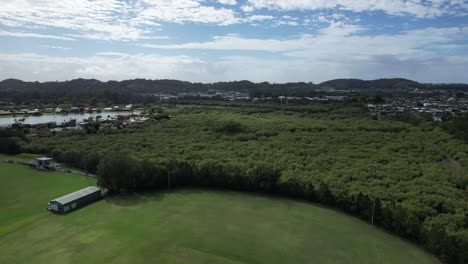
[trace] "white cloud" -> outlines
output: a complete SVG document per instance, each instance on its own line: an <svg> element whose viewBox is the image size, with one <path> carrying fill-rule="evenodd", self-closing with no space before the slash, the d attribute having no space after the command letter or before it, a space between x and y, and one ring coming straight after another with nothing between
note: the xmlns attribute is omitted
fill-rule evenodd
<svg viewBox="0 0 468 264"><path fill-rule="evenodd" d="M255 51L270 52L274 56L236 56L224 55L212 61L188 56L166 56L155 54L135 54L116 52L102 52L90 57L58 57L35 54L0 54L0 78L17 78L31 80L61 80L81 77L105 80L114 79L119 80L133 78L170 78L205 82L248 79L254 81L284 82L293 81L312 81L317 82L340 77L351 77L368 79L386 77L401 77L427 82L468 82L466 71L468 64L468 56L458 55L448 55L451 49L460 49L459 43L465 39L468 34L468 27L431 28L403 31L397 34L365 35L366 29L358 26L339 23L332 23L329 27L321 30L315 35L305 34L291 39L257 39L243 38L237 35L216 36L212 41L174 45L144 45L148 47L163 49L198 49Z"/></svg>
<svg viewBox="0 0 468 264"><path fill-rule="evenodd" d="M54 28L70 30L72 35L78 35L84 38L106 40L133 40L158 37L154 32L160 27L159 22L190 23L211 23L221 25L230 25L241 21L231 9L207 6L203 0L142 0L134 1L112 0L101 0L97 1L87 0L71 0L67 1L45 0L35 0L31 1L21 0L4 0L0 6L0 25L9 27L46 28Z"/></svg>
<svg viewBox="0 0 468 264"><path fill-rule="evenodd" d="M328 13L322 12L321 13L314 15L316 16L311 17L315 22L320 23L330 24L340 22L344 23L348 23L350 20L349 18L344 15L340 13L326 14Z"/></svg>
<svg viewBox="0 0 468 264"><path fill-rule="evenodd" d="M156 79L161 78L176 79L201 82L223 81L248 79L254 81L284 82L297 81L310 81L319 82L335 78L350 77L367 79L387 77L400 77L412 79L424 82L468 82L468 78L465 73L468 66L468 56L451 56L443 58L422 59L412 58L401 58L397 56L377 56L357 62L353 57L345 57L319 61L308 58L292 58L287 60L277 59L264 59L246 56L233 56L223 57L215 61L207 61L187 56L163 56L156 54L134 54L106 52L85 58L48 56L36 54L0 54L0 79L15 78L32 81L43 81L66 80L77 78L94 78L102 80L120 80L138 78Z"/></svg>
<svg viewBox="0 0 468 264"><path fill-rule="evenodd" d="M284 19L289 20L298 20L298 18L287 15L285 15L281 17Z"/></svg>
<svg viewBox="0 0 468 264"><path fill-rule="evenodd" d="M250 5L244 5L240 7L241 10L247 13L249 13L253 11L254 11L254 7Z"/></svg>
<svg viewBox="0 0 468 264"><path fill-rule="evenodd" d="M107 0L93 1L81 0L65 1L43 0L26 1L22 0L9 0L0 4L0 17L4 20L11 21L23 27L32 27L57 28L75 31L80 35L87 36L94 36L101 35L113 40L127 39L134 39L144 34L143 30L136 27L132 26L130 22L119 21L117 14L123 17L131 11L131 7L125 2L114 0Z"/></svg>
<svg viewBox="0 0 468 264"><path fill-rule="evenodd" d="M132 55L128 53L116 52L99 52L95 54L98 54L96 55L107 56L124 57L130 56Z"/></svg>
<svg viewBox="0 0 468 264"><path fill-rule="evenodd" d="M48 45L42 45L39 47L44 48L51 49L66 50L70 50L70 48L60 46Z"/></svg>
<svg viewBox="0 0 468 264"><path fill-rule="evenodd" d="M134 78L164 78L195 79L207 75L202 71L205 67L205 63L197 59L186 56L162 56L155 54L130 54L110 52L106 52L89 57L70 57L48 56L44 55L27 53L13 54L0 54L0 79L11 78L17 78L27 80L39 80L43 81L64 80L78 78L94 78L102 80L120 80Z"/></svg>
<svg viewBox="0 0 468 264"><path fill-rule="evenodd" d="M372 11L382 11L392 15L398 15L409 14L421 18L442 16L442 15L465 14L468 8L467 2L458 0L428 0L424 1L416 0L344 0L248 0L248 5L249 10L260 9L271 9L288 11L293 10L310 10L341 9L355 12Z"/></svg>
<svg viewBox="0 0 468 264"><path fill-rule="evenodd" d="M244 19L245 22L252 22L259 21L270 20L274 18L273 16L269 15L251 15L253 16L249 16Z"/></svg>
<svg viewBox="0 0 468 264"><path fill-rule="evenodd" d="M269 81L293 81L303 80L307 81L306 76L310 76L310 80L314 81L342 77L374 78L389 77L402 77L426 81L443 81L450 82L459 81L468 82L468 77L463 72L463 66L468 66L468 60L454 60L458 57L441 54L441 49L449 52L461 46L453 43L465 40L468 33L468 27L431 28L403 31L397 34L366 35L366 29L359 26L340 23L332 23L329 27L322 29L317 35L304 34L298 37L289 39L259 39L243 38L237 35L219 36L208 42L190 43L174 45L144 45L145 47L163 49L193 49L254 51L269 52L278 56L273 60L263 59L261 55L257 58L247 57L243 62L241 57L226 57L215 65L227 69L228 79L232 79L236 76L241 79L262 80L260 76L268 76L273 78ZM244 71L247 64L252 72ZM240 68L235 70L234 64Z"/></svg>
<svg viewBox="0 0 468 264"><path fill-rule="evenodd" d="M323 41L333 36L341 36L340 41L344 41L345 37L353 33L356 33L364 29L353 25L333 24L331 26L322 30L320 35L317 36L305 34L297 38L289 39L252 39L242 38L236 35L230 35L214 37L213 41L179 44L162 45L146 44L141 45L148 48L169 49L200 49L223 50L243 50L256 51L279 52L287 52L297 50L303 50L316 49L317 47L313 45Z"/></svg>
<svg viewBox="0 0 468 264"><path fill-rule="evenodd" d="M9 37L18 37L37 38L53 39L58 40L66 40L68 41L73 40L75 39L67 37L51 35L34 33L30 33L13 31L8 31L0 30L0 36Z"/></svg>
<svg viewBox="0 0 468 264"><path fill-rule="evenodd" d="M211 81L245 79L257 81L318 81L338 77L353 77L368 78L398 76L426 81L468 81L463 70L468 64L464 51L468 36L468 27L429 28L403 31L396 33L380 33L355 24L357 15L346 12L382 11L394 15L410 15L421 18L468 13L468 2L460 0L378 0L248 0L244 1L220 0L62 0L3 0L0 6L0 36L7 37L38 38L57 40L78 40L82 38L111 41L128 41L170 38L160 33L162 23L226 25L241 23L294 26L326 23L329 27L302 32L315 32L285 36L283 32L277 32L284 38L247 38L236 35L221 35L208 40L166 45L145 44L140 45L149 48L177 50L182 53L190 49L225 51L212 54L224 54L213 62L187 56L164 56L155 54L103 52L87 57L56 57L37 54L2 54L0 61L0 77L6 78L13 77L32 80L48 80L78 78L121 79L144 77L149 78L173 78L197 81ZM241 56L229 56L229 51L257 51L257 57ZM51 49L65 49L61 42L41 47ZM290 10L312 10L317 12L281 13ZM120 44L124 47L136 48L129 44ZM412 19L408 19L410 26L419 26L411 23ZM201 37L208 32L204 27ZM392 31L402 27L397 24ZM220 7L215 1L226 5ZM239 3L234 8L231 3ZM264 53L269 53L267 60Z"/></svg>
<svg viewBox="0 0 468 264"><path fill-rule="evenodd" d="M358 61L367 59L377 56L399 56L404 59L439 56L434 51L430 51L430 47L452 44L456 41L465 39L468 34L468 27L432 28L404 31L398 34L365 35L366 29L359 26L340 23L332 23L329 27L322 29L317 35L304 34L296 38L284 39L260 39L244 38L234 35L217 36L212 41L187 43L183 44L162 45L142 44L147 48L170 49L195 49L260 51L278 53L291 57L316 59L324 61L329 60L340 60L344 58L353 58Z"/></svg>
<svg viewBox="0 0 468 264"><path fill-rule="evenodd" d="M146 20L151 20L180 23L192 22L199 23L212 23L220 25L229 25L241 22L233 10L225 8L215 8L217 7L203 5L201 0L174 0L170 1L150 0L141 0L144 2L145 8L141 9L137 17Z"/></svg>
<svg viewBox="0 0 468 264"><path fill-rule="evenodd" d="M409 14L419 18L434 17L445 15L466 15L468 11L468 2L461 0L332 0L248 0L239 5L237 0L216 0L225 6L213 6L215 0L100 0L65 0L61 1L51 0L3 0L0 6L0 26L16 28L20 27L32 29L58 29L68 35L96 40L117 41L128 41L161 37L157 34L163 22L180 23L193 23L214 24L222 26L270 19L271 14L254 15L250 16L245 15L257 9L271 9L284 11L297 10L332 10L336 14L317 18L323 22L345 21L338 13L344 10L356 12L371 11L381 11L394 15ZM280 21L272 21L271 26L284 25L306 25L310 22L300 22L300 19L285 15ZM238 15L236 6L240 8L244 13Z"/></svg>
<svg viewBox="0 0 468 264"><path fill-rule="evenodd" d="M298 22L294 21L285 21L281 20L277 22L277 25L285 25L292 26L296 26L301 25Z"/></svg>
<svg viewBox="0 0 468 264"><path fill-rule="evenodd" d="M219 3L227 5L235 5L237 4L237 0L218 0Z"/></svg>
<svg viewBox="0 0 468 264"><path fill-rule="evenodd" d="M220 50L240 50L249 51L254 50L258 51L279 52L283 52L296 49L306 48L302 39L285 40L267 39L248 39L239 37L235 35L228 35L224 36L218 36L213 39L213 41L207 42L163 45L143 44L141 46L149 48L168 49L197 49Z"/></svg>

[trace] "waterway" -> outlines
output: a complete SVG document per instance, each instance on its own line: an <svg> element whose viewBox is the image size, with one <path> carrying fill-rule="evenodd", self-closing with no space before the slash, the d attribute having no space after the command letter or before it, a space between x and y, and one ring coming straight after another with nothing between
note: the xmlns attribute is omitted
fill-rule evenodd
<svg viewBox="0 0 468 264"><path fill-rule="evenodd" d="M6 126L11 125L18 122L25 124L32 124L30 125L38 124L54 122L58 124L59 123L66 122L72 119L74 119L80 122L91 117L96 118L94 117L100 116L104 118L116 116L120 114L128 114L131 112L104 112L98 113L80 113L72 114L74 113L64 114L54 114L38 116L33 116L23 117L22 115L18 115L15 117L10 116L6 117L0 117L0 126ZM24 121L19 121L23 119L24 117Z"/></svg>

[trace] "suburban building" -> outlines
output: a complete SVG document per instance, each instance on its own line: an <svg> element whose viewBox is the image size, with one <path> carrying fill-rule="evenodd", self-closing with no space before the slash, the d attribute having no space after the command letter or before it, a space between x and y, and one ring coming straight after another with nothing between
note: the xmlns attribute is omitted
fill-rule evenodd
<svg viewBox="0 0 468 264"><path fill-rule="evenodd" d="M102 198L102 194L100 188L95 186L91 186L83 189L52 200L48 204L48 210L59 213L66 213L70 211L78 208Z"/></svg>
<svg viewBox="0 0 468 264"><path fill-rule="evenodd" d="M40 157L42 158L37 158L30 161L29 164L30 166L35 167L41 169L51 170L55 170L55 163L53 159L54 158L44 157Z"/></svg>

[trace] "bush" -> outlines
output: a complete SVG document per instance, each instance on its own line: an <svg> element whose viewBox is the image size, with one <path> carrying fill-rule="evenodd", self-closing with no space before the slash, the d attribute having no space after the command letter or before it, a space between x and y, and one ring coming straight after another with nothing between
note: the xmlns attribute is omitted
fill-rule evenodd
<svg viewBox="0 0 468 264"><path fill-rule="evenodd" d="M220 127L215 130L220 133L233 134L240 133L248 131L247 127L236 121L234 121L230 120L223 123Z"/></svg>

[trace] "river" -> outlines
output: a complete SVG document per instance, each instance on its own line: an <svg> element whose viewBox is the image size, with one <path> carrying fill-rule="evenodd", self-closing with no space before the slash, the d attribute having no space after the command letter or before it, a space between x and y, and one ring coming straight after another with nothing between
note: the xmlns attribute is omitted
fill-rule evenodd
<svg viewBox="0 0 468 264"><path fill-rule="evenodd" d="M37 116L32 116L24 117L20 115L15 117L0 117L0 126L7 126L13 124L17 121L24 124L32 124L30 125L45 123L56 122L57 124L68 121L72 119L76 119L78 123L90 117L96 118L94 117L98 116L102 116L104 118L116 116L120 114L131 114L131 112L103 112L99 113L87 113L75 114L71 113L67 114L56 114ZM21 119L24 118L25 120L20 122L19 119Z"/></svg>

